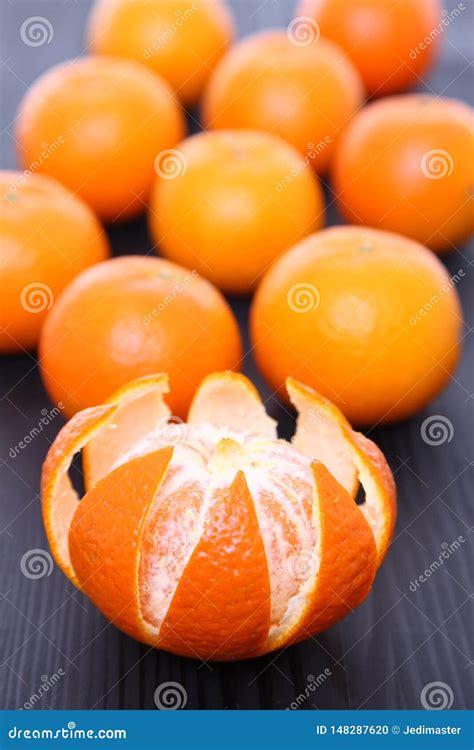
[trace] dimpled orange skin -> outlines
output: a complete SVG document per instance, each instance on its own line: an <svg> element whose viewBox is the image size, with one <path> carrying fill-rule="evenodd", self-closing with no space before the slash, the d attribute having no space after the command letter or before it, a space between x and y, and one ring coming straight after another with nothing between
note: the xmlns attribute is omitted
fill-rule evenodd
<svg viewBox="0 0 474 750"><path fill-rule="evenodd" d="M88 23L87 38L89 47L94 53L130 58L145 65L152 71L162 76L172 87L179 99L187 106L195 104L201 94L211 72L232 41L234 34L234 23L227 5L219 0L200 0L194 3L182 3L175 0L98 0L94 6Z"/></svg>
<svg viewBox="0 0 474 750"><path fill-rule="evenodd" d="M298 152L279 138L261 132L235 130L199 134L184 141L179 148L186 169L181 169L174 179L157 178L151 200L150 227L161 252L170 259L197 270L222 289L236 293L249 292L255 285L259 277L278 256L295 242L321 226L324 218L324 197L317 180L309 165L302 164Z"/></svg>
<svg viewBox="0 0 474 750"><path fill-rule="evenodd" d="M106 259L110 253L107 239L96 217L85 204L57 182L44 176L13 171L1 171L0 176L0 285L1 294L0 315L0 352L13 353L35 347L45 318L57 295L77 274L89 266Z"/></svg>
<svg viewBox="0 0 474 750"><path fill-rule="evenodd" d="M251 314L252 337L256 361L269 384L284 396L283 385L286 376L300 378L336 403L349 419L360 425L391 422L410 417L435 397L446 384L454 370L459 357L462 316L458 295L445 268L432 252L402 236L361 227L332 227L314 234L287 252L264 278L254 299Z"/></svg>
<svg viewBox="0 0 474 750"><path fill-rule="evenodd" d="M132 379L168 368L174 389L169 402L175 416L185 417L192 395L204 376L218 367L239 369L241 346L239 331L233 314L218 290L195 273L163 259L126 256L102 263L77 277L58 299L42 332L39 351L42 377L51 399L65 405L64 413L70 416L80 409L101 403L115 390Z"/></svg>
<svg viewBox="0 0 474 750"><path fill-rule="evenodd" d="M103 220L125 219L143 212L155 174L153 161L160 151L171 148L185 135L184 117L167 84L138 64L127 60L92 56L58 65L41 76L27 92L21 104L16 121L15 135L19 145L19 155L24 169L35 163L38 171L55 178L85 200Z"/></svg>
<svg viewBox="0 0 474 750"><path fill-rule="evenodd" d="M354 66L332 42L321 40L300 47L290 41L286 31L264 31L249 36L233 47L218 65L211 78L203 100L203 120L207 128L251 128L272 132L286 140L309 158L316 171L320 174L326 172L341 131L363 102L364 94L361 80Z"/></svg>
<svg viewBox="0 0 474 750"><path fill-rule="evenodd" d="M467 238L474 229L474 120L472 108L460 101L417 95L400 95L373 103L357 115L347 129L339 145L333 167L333 186L338 199L340 211L349 222L369 225L386 230L399 232L419 241L439 253L455 249L456 244Z"/></svg>
<svg viewBox="0 0 474 750"><path fill-rule="evenodd" d="M369 94L373 96L395 93L418 83L429 70L435 60L442 37L442 32L434 35L433 31L439 31L442 6L440 0L300 0L295 15L316 19L321 35L337 43L347 54L359 71ZM429 36L428 43L424 41Z"/></svg>

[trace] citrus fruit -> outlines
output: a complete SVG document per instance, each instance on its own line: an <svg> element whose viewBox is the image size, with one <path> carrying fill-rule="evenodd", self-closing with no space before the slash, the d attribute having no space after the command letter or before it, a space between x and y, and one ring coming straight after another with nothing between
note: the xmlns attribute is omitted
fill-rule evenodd
<svg viewBox="0 0 474 750"><path fill-rule="evenodd" d="M16 352L36 346L43 323L58 294L77 274L92 264L105 260L110 255L107 239L96 217L84 203L54 180L40 175L15 171L0 171L0 345L0 352Z"/></svg>
<svg viewBox="0 0 474 750"><path fill-rule="evenodd" d="M363 425L388 422L408 417L424 406L440 392L452 374L459 356L462 315L455 285L460 278L451 278L436 256L418 243L398 235L361 227L346 226L331 228L312 235L296 245L281 257L263 279L254 299L251 314L253 349L257 363L269 384L283 395L286 376L292 376L302 380L332 400L352 422Z"/></svg>
<svg viewBox="0 0 474 750"><path fill-rule="evenodd" d="M293 23L311 28L311 21L315 21L319 34L339 44L357 68L370 95L377 95L395 93L419 82L421 78L430 68L436 56L442 36L443 29L440 0L300 0L296 12L296 18Z"/></svg>
<svg viewBox="0 0 474 750"><path fill-rule="evenodd" d="M354 431L335 407L299 382L288 380L288 392L301 417L293 442L278 440L274 421L268 417L253 385L242 375L226 372L208 375L195 396L186 422L178 435L172 431L163 397L167 390L167 377L158 375L129 384L105 404L77 413L59 434L44 464L42 480L43 517L50 546L59 567L117 627L136 639L179 655L202 659L233 660L259 655L301 640L327 628L347 614L365 598L392 538L396 512L395 486L391 472L378 446ZM84 446L86 451L86 494L80 502L67 476L72 456ZM366 494L361 506L354 501L360 483Z"/></svg>
<svg viewBox="0 0 474 750"><path fill-rule="evenodd" d="M168 85L138 63L122 59L92 56L61 64L44 73L27 92L21 104L16 123L16 133L22 165L54 177L82 198L105 220L128 218L143 211L155 175L154 162L157 154L172 147L183 137L185 130L183 115Z"/></svg>
<svg viewBox="0 0 474 750"><path fill-rule="evenodd" d="M245 38L231 49L216 67L205 93L203 103L203 119L207 128L250 128L268 131L280 136L298 149L312 164L319 174L326 171L342 129L363 102L363 88L357 71L336 45L326 40L310 40L306 46L299 46L285 31L263 31Z"/></svg>
<svg viewBox="0 0 474 750"><path fill-rule="evenodd" d="M130 58L145 65L151 70L166 79L181 101L187 105L195 104L201 93L212 70L231 42L234 34L234 23L226 3L219 0L204 0L184 4L175 0L97 0L90 16L87 34L89 48L95 53Z"/></svg>
<svg viewBox="0 0 474 750"><path fill-rule="evenodd" d="M322 225L324 210L324 196L311 167L303 162L297 151L279 138L262 132L233 130L204 133L193 136L179 145L179 157L163 177L158 177L151 198L150 228L161 252L171 260L196 269L224 290L232 292L249 292L272 261L295 242Z"/></svg>
<svg viewBox="0 0 474 750"><path fill-rule="evenodd" d="M344 134L334 161L333 182L340 210L348 221L402 233L441 253L453 249L474 230L474 125L473 110L465 103L428 96L403 95L378 101L368 106L355 118Z"/></svg>
<svg viewBox="0 0 474 750"><path fill-rule="evenodd" d="M79 275L60 295L43 328L39 349L41 371L46 388L53 401L64 403L64 413L69 416L79 409L101 403L116 389L134 378L167 368L173 390L169 402L176 417L184 417L194 392L205 375L217 368L238 368L241 356L241 341L236 321L229 307L217 289L196 273L163 259L132 256L126 256L104 262Z"/></svg>

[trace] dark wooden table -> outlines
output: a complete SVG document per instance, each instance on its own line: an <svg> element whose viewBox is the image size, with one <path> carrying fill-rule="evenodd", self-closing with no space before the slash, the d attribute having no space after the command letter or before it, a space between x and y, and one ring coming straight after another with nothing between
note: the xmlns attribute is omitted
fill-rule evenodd
<svg viewBox="0 0 474 750"><path fill-rule="evenodd" d="M18 708L29 704L47 678L55 682L34 705L42 709L154 708L154 690L168 680L180 683L187 693L187 707L204 709L285 708L307 691L301 709L390 708L421 708L421 689L431 682L443 682L456 710L472 705L472 614L469 590L472 577L472 391L473 336L472 247L462 246L445 261L450 273L466 272L458 286L466 318L463 361L446 390L427 410L404 424L371 432L385 452L395 474L399 492L399 519L394 543L369 598L357 611L327 632L304 643L260 659L233 664L204 664L145 648L109 625L92 605L72 587L58 569L36 580L24 576L20 565L24 554L33 549L47 549L40 513L39 480L42 461L59 428L60 418L53 419L43 432L13 458L10 451L37 424L50 405L41 384L34 355L1 359L0 604L0 708ZM0 56L1 144L2 167L15 167L12 127L18 102L31 82L52 64L82 54L82 30L91 0L2 0L0 12L1 44ZM441 64L428 78L425 87L438 94L470 100L473 89L471 28L473 17L473 0L465 0L466 10L445 29ZM288 24L293 6L284 0L234 1L241 33L266 26ZM149 252L150 244L144 220L110 229L114 254ZM33 15L45 15L55 28L52 42L36 48L23 45L19 36L22 22ZM425 418L437 414L452 424L452 439L440 445L426 444L419 431ZM460 536L464 540L421 587L409 587ZM270 398L271 412L281 420L282 436L292 435L292 419ZM231 300L246 339L248 301ZM244 367L267 399L269 394L248 354ZM305 690L311 681L327 669L331 673L315 691ZM330 224L339 220L331 208Z"/></svg>

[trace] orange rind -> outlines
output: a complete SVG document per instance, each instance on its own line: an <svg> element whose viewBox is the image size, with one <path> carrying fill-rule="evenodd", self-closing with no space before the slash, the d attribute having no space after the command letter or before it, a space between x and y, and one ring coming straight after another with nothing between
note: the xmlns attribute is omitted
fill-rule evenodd
<svg viewBox="0 0 474 750"><path fill-rule="evenodd" d="M175 422L163 400L168 388L165 374L135 380L112 396L106 404L77 413L63 429L48 453L43 472L43 514L50 547L61 569L118 628L139 641L186 657L227 661L254 657L300 641L330 627L364 601L390 543L396 516L395 484L383 454L370 440L353 431L341 412L323 397L291 378L287 383L288 394L299 412L296 434L291 443L277 438L275 421L268 416L254 386L242 374L227 372L208 375L195 395L187 423ZM86 493L80 503L67 475L72 458L83 447ZM363 504L356 504L359 481L366 493Z"/></svg>

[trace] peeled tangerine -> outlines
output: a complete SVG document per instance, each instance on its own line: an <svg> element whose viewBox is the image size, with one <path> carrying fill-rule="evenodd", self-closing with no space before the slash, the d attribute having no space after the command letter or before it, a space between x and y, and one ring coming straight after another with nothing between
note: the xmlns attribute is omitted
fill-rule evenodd
<svg viewBox="0 0 474 750"><path fill-rule="evenodd" d="M391 540L396 516L395 482L378 446L352 429L338 409L311 389L289 378L286 389L299 413L296 433L291 443L277 438L275 422L268 416L253 385L241 374L226 372L208 376L196 394L186 424L173 422L162 397L167 391L167 376L158 374L134 381L117 392L106 404L78 412L60 432L46 459L42 476L43 516L50 545L59 566L114 624L133 638L177 654L207 660L233 660L256 656L299 641L332 625L365 599ZM73 457L82 447L87 492L80 503L67 474ZM357 506L355 499L360 481L365 491L365 502Z"/></svg>

